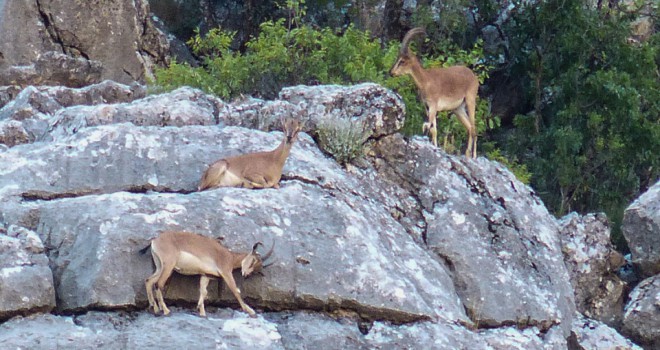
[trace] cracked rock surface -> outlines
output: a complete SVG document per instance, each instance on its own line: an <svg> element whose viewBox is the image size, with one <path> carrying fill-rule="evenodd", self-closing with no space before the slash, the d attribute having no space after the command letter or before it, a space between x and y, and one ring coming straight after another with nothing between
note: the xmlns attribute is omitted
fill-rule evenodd
<svg viewBox="0 0 660 350"><path fill-rule="evenodd" d="M8 85L49 84L77 87L107 79L111 79L122 83L143 82L150 74L154 65L164 62L169 46L165 35L154 26L149 14L148 0L117 0L97 2L59 0L38 0L24 1L2 0L0 4L0 32L4 38L0 42L0 85ZM60 60L44 59L42 55L59 55ZM45 66L40 67L38 62L45 62Z"/></svg>
<svg viewBox="0 0 660 350"><path fill-rule="evenodd" d="M449 269L458 294L470 318L481 326L494 327L510 324L534 326L544 329L560 324L568 332L574 311L573 293L563 261L556 222L529 187L523 185L501 165L484 159L468 160L448 155L419 140L405 141L398 135L381 142L377 150L379 171L394 182L404 182L417 197L419 214L426 224L423 235L428 247Z"/></svg>
<svg viewBox="0 0 660 350"><path fill-rule="evenodd" d="M12 316L38 311L51 311L55 306L55 293L52 274L42 241L36 233L21 227L12 225L8 227L0 226L0 319L6 319Z"/></svg>
<svg viewBox="0 0 660 350"><path fill-rule="evenodd" d="M361 333L355 321L345 318L337 319L323 315L303 312L278 312L251 318L242 313L229 310L210 311L205 320L175 308L171 317L156 318L151 315L140 313L110 312L106 313L92 312L79 316L63 316L39 315L15 319L0 325L0 334L4 335L2 344L10 348L39 348L44 346L39 339L34 337L34 332L40 332L49 337L49 348L89 348L112 349L163 348L173 349L186 348L193 344L204 344L218 348L243 349L307 349L321 347L325 349L404 349L417 348L420 343L433 348L506 349L561 349L567 342L557 333L542 334L536 328L520 331L512 327L490 330L479 333L472 333L458 326L445 323L422 322L412 325L398 326L385 322L375 322L369 325L369 333L365 335Z"/></svg>
<svg viewBox="0 0 660 350"><path fill-rule="evenodd" d="M624 334L630 335L632 339L651 349L656 349L660 347L660 275L645 279L637 285L629 295L629 301L625 308L623 320L623 330Z"/></svg>
<svg viewBox="0 0 660 350"><path fill-rule="evenodd" d="M622 226L622 231L630 248L633 263L637 269L640 276L644 278L660 274L660 180L646 192L631 204L625 211Z"/></svg>
<svg viewBox="0 0 660 350"><path fill-rule="evenodd" d="M625 263L623 256L615 250L610 240L610 228L605 214L601 213L582 216L572 212L559 220L563 254L570 276L574 291L577 310L584 315L614 327L620 326L623 314L623 308L625 301L625 291L626 285L615 272Z"/></svg>
<svg viewBox="0 0 660 350"><path fill-rule="evenodd" d="M0 148L0 221L7 227L17 227L43 242L42 263L51 274L54 300L44 306L16 307L2 318L0 342L12 347L38 348L49 340L57 347L135 348L150 344L183 344L191 339L218 347L241 348L412 348L421 343L437 348L504 349L565 349L574 327L575 304L560 245L559 226L530 188L520 183L502 165L483 159L471 160L451 156L417 139L406 140L396 133L404 124L403 104L395 94L377 85L296 87L285 89L277 101L250 99L228 103L189 88L143 98L133 87L106 82L81 89L28 88L0 111L1 119L21 126L30 137ZM258 310L259 318L248 319L222 281L211 283L207 302L209 319L198 318L192 309L198 298L198 277L174 275L165 296L173 311L172 317L158 318L148 312L144 281L153 271L151 257L137 252L162 230L185 230L216 237L232 250L249 250L257 239L269 246L274 243L273 264L261 274L245 279L234 273L246 302ZM226 188L195 192L206 165L225 156L274 149L282 139L279 122L282 117L297 117L306 123L285 165L280 189L253 190ZM317 121L346 119L363 123L370 133L365 159L360 166L340 167L314 140ZM33 289L43 288L34 280L25 281ZM54 339L52 331L69 336Z"/></svg>
<svg viewBox="0 0 660 350"><path fill-rule="evenodd" d="M569 338L570 348L583 350L594 349L643 349L630 340L624 337L612 328L601 322L578 315L577 315L573 322L572 337Z"/></svg>

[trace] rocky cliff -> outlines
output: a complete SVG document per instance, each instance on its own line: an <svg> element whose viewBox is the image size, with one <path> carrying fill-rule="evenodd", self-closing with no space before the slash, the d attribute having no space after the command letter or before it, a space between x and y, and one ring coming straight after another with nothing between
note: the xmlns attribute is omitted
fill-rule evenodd
<svg viewBox="0 0 660 350"><path fill-rule="evenodd" d="M148 0L110 0L100 3L91 3L86 1L44 0L26 1L0 0L0 28L3 38L0 42L0 86L16 85L25 86L32 84L61 84L77 87L107 79L129 84L135 81L144 81L149 75L153 66L167 60L169 45L165 35L155 27L149 13ZM67 64L62 64L52 58L44 58L43 55L56 56Z"/></svg>
<svg viewBox="0 0 660 350"><path fill-rule="evenodd" d="M649 348L660 349L660 182L658 182L629 206L624 213L623 232L630 247L632 264L634 269L642 280L630 293L623 317L623 331L638 342L645 345Z"/></svg>
<svg viewBox="0 0 660 350"><path fill-rule="evenodd" d="M193 347L285 349L411 349L637 349L630 339L650 350L660 347L658 216L659 183L627 209L623 229L633 253L627 262L609 243L609 224L602 214L568 216L555 221L533 190L521 183L502 165L483 158L472 160L448 155L419 138L406 139L397 132L404 124L405 108L397 95L377 85L294 87L283 89L275 100L245 99L228 102L189 88L149 96L141 83L150 75L153 65L169 60L170 44L151 18L147 1L112 0L99 3L54 0L0 1L0 154L0 343L2 347L33 349L80 348L124 349ZM175 274L165 295L174 312L167 318L148 313L144 279L154 271L151 257L138 252L162 230L185 230L216 237L232 250L248 250L256 240L275 245L273 265L250 279L234 274L247 303L257 310L258 318L248 318L221 280L210 284L206 320L194 314L199 279ZM280 189L252 190L228 188L197 192L198 181L208 164L221 157L274 148L281 140L280 120L286 117L299 119L305 127L286 164ZM379 2L378 11L357 13L366 26L386 22L397 38L416 3ZM349 141L363 155L344 167L334 158ZM204 0L206 24L222 18L222 9ZM617 276L622 263L636 277L623 280ZM347 131L360 133L357 138L342 138Z"/></svg>
<svg viewBox="0 0 660 350"><path fill-rule="evenodd" d="M421 138L406 139L397 133L404 121L404 107L396 94L377 85L294 87L284 89L275 101L248 99L228 103L188 87L158 95L145 96L143 89L107 81L83 88L28 87L0 110L0 223L0 342L14 348L179 348L198 343L223 348L305 349L318 346L329 349L360 348L449 348L494 349L637 348L608 325L610 308L589 309L570 283L578 278L563 261L576 254L576 266L600 266L598 256L591 260L573 252L584 247L580 233L569 239L561 233L579 231L553 219L532 189L519 182L504 166L482 158L471 160L446 154ZM275 244L275 264L247 280L234 274L247 303L260 313L254 320L237 309L237 303L223 282L211 282L205 320L193 313L199 290L197 277L173 276L165 298L175 307L170 317L156 317L148 312L143 280L154 270L150 256L137 252L162 230L186 230L220 238L232 250L247 250L257 240ZM280 189L255 190L224 188L196 193L197 183L208 164L221 157L274 148L281 140L280 118L291 117L304 121L305 128L286 163ZM364 157L344 168L316 138L319 129L348 121L365 131ZM594 273L608 275L614 267L607 265ZM602 246L604 256L611 256L611 246L590 242ZM610 293L608 298L619 301L622 294Z"/></svg>

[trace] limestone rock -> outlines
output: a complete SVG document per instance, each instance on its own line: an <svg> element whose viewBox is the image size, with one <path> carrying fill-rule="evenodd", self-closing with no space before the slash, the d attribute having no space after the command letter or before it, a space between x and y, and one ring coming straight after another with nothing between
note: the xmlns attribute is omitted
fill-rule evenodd
<svg viewBox="0 0 660 350"><path fill-rule="evenodd" d="M246 302L259 311L259 321L250 325L241 324L244 313L224 310L212 327L247 327L252 331L277 327L268 347L311 347L315 339L332 342L338 347L375 348L397 344L404 348L427 342L441 348L509 349L567 348L575 307L569 276L563 261L558 225L535 194L499 164L482 159L472 160L451 156L417 138L408 141L396 133L403 124L403 106L394 93L376 85L296 87L283 91L279 100L244 99L227 103L189 87L140 99L137 87L105 83L79 89L31 87L0 110L1 123L21 126L32 139L0 151L0 222L33 230L46 245L59 312L80 315L73 318L44 316L5 322L8 344L29 347L20 330L50 323L67 331L83 347L103 347L109 339L125 339L124 348L155 341L160 319L144 313L147 303L143 280L153 272L151 257L137 252L162 230L186 230L221 238L231 250L248 250L256 240L275 245L274 264L258 275L245 279L235 275ZM307 122L285 165L280 189L252 190L229 188L195 192L206 165L223 157L275 148L281 141L279 119L293 116ZM364 164L343 167L323 153L312 137L321 120L362 122L372 135ZM198 297L198 277L173 276L165 298L176 310L165 326L181 323L184 329L211 329L192 311ZM211 282L207 304L209 311L219 306L237 308L237 302L222 282ZM221 337L242 337L233 333L198 336L213 344L230 344ZM309 341L297 341L303 335L312 334ZM338 334L346 334L346 341L337 341ZM95 96L94 89L109 90Z"/></svg>
<svg viewBox="0 0 660 350"><path fill-rule="evenodd" d="M471 160L450 156L427 143L414 139L406 142L399 135L380 141L375 151L380 160L377 164L381 177L389 177L394 182L403 183L417 199L425 224L423 237L427 245L450 270L458 293L472 321L481 326L494 327L509 324L519 324L547 329L556 324L566 325L571 322L574 311L573 293L562 258L557 223L531 189L521 183L507 170L500 165L482 158ZM417 214L403 212L401 216L413 216ZM562 328L568 334L569 328Z"/></svg>
<svg viewBox="0 0 660 350"><path fill-rule="evenodd" d="M649 277L660 273L660 181L654 185L645 193L632 203L625 211L622 226L623 234L627 241L631 252L633 264L638 268L640 276L643 278Z"/></svg>
<svg viewBox="0 0 660 350"><path fill-rule="evenodd" d="M364 326L351 317L333 317L307 312L279 312L250 318L243 313L225 309L209 310L207 319L183 312L175 307L171 316L163 318L144 313L108 312L94 312L73 316L34 315L24 318L16 318L0 325L0 342L8 348L50 349L61 348L127 349L148 348L186 348L193 344L208 344L218 348L241 349L286 349L290 350L317 348L332 350L353 349L404 349L419 348L420 344L430 349L519 349L523 350L566 349L566 342L554 328L544 334L537 329L518 330L514 327L488 330L478 333L473 333L453 324L436 322L423 322L412 325L395 325L385 322L377 322Z"/></svg>
<svg viewBox="0 0 660 350"><path fill-rule="evenodd" d="M40 85L62 85L70 87L80 87L101 82L102 66L101 62L82 58L74 58L58 52L49 51L39 55L31 65L23 66L13 66L7 69L0 77L0 85L15 85L19 86Z"/></svg>
<svg viewBox="0 0 660 350"><path fill-rule="evenodd" d="M3 39L0 43L0 76L4 76L13 81L30 84L51 83L56 82L62 85L73 86L109 79L128 84L137 81L143 82L150 75L154 65L165 62L169 44L164 34L156 29L149 16L149 6L146 0L131 1L125 0L113 0L97 4L60 0L38 1L34 2L1 0L0 5L0 30L3 34ZM58 55L45 60L45 69L39 69L39 56L49 52L57 52L65 54L68 58L63 59ZM39 81L40 77L39 71L51 72L45 81ZM69 69L80 65L89 65L88 69ZM100 62L103 68L101 72L96 61Z"/></svg>
<svg viewBox="0 0 660 350"><path fill-rule="evenodd" d="M572 338L569 340L573 342L569 348L581 350L601 349L636 350L643 350L640 347L624 337L612 328L601 322L587 318L580 315L573 320Z"/></svg>
<svg viewBox="0 0 660 350"><path fill-rule="evenodd" d="M245 315L237 314L229 310L224 310L219 313L209 313L208 319L175 311L171 317L158 318L146 313L137 314L92 312L78 316L35 315L24 318L17 318L0 325L0 340L6 348L44 349L72 348L79 349L132 349L145 348L178 349L187 348L192 344L201 344L221 348L240 349L244 348L257 349L283 349L281 336L277 331L276 324L267 321L262 317L253 319Z"/></svg>
<svg viewBox="0 0 660 350"><path fill-rule="evenodd" d="M4 107L6 104L15 99L18 94L22 91L22 88L18 85L11 85L7 86L0 86L0 108Z"/></svg>
<svg viewBox="0 0 660 350"><path fill-rule="evenodd" d="M439 317L462 321L466 319L446 271L406 235L388 213L375 203L366 202L358 195L361 184L342 172L335 162L323 156L308 137L303 136L293 149L284 172L294 179L283 184L280 190L247 191L242 189L222 189L190 194L133 194L122 192L98 196L88 195L77 198L35 201L22 207L29 212L40 212L39 234L59 248L57 257L51 256L57 286L59 310L68 311L95 306L111 307L145 304L144 280L151 272L150 256L137 256L136 252L162 229L192 230L202 233L227 236L225 242L233 249L248 249L257 240L276 242L278 265L271 267L266 277L242 288L247 297L274 308L350 308L370 317L403 321L422 318ZM158 128L119 124L85 129L55 144L37 143L1 154L17 166L1 177L0 183L13 182L23 189L22 196L37 199L54 199L90 193L138 189L140 185L152 190L174 192L193 190L201 177L204 164L232 153L241 145L244 151L273 147L280 137L233 127L211 129L202 127ZM330 174L323 179L309 183L295 179L319 179L318 174ZM68 159L90 160L74 166ZM233 303L233 297L226 292L223 301ZM196 293L180 299L196 301ZM30 159L19 157L29 148ZM297 257L302 257L310 263L300 264ZM186 288L196 291L196 282ZM341 191L344 186L358 192ZM179 299L172 287L173 299Z"/></svg>
<svg viewBox="0 0 660 350"><path fill-rule="evenodd" d="M53 279L42 241L36 233L21 227L11 225L7 228L0 226L0 320L4 320L12 316L41 311L49 311L55 307L55 290L53 284Z"/></svg>
<svg viewBox="0 0 660 350"><path fill-rule="evenodd" d="M217 124L217 115L224 104L221 100L203 93L199 90L185 87L166 94L148 96L137 101L132 102L109 104L99 104L91 106L84 106L62 110L53 117L46 135L43 139L62 138L73 134L87 127L112 124L127 123L143 126L153 125L162 126L209 125Z"/></svg>
<svg viewBox="0 0 660 350"><path fill-rule="evenodd" d="M626 284L617 276L616 272L625 262L623 256L615 250L610 241L610 230L606 215L601 213L582 216L572 212L559 220L560 230L564 260L570 274L572 284L575 291L575 298L577 310L589 318L601 321L608 325L616 327L620 325L625 301L625 290Z"/></svg>
<svg viewBox="0 0 660 350"><path fill-rule="evenodd" d="M660 275L645 279L637 285L629 295L629 301L625 308L623 323L623 333L631 336L631 338L646 348L651 349L655 349L660 348Z"/></svg>
<svg viewBox="0 0 660 350"><path fill-rule="evenodd" d="M108 104L131 101L145 96L144 88L140 86L128 86L110 81L103 82L79 89L63 87L38 87L30 86L21 91L13 100L0 109L0 142L10 147L20 144L28 143L48 138L49 130L57 126L59 117L53 117L67 107L76 107L79 114L78 119L85 118L84 111L80 110L81 106L98 105L101 111L108 109Z"/></svg>
<svg viewBox="0 0 660 350"><path fill-rule="evenodd" d="M399 96L386 89L375 84L366 83L347 88L342 86L323 85L319 86L301 86L284 88L279 94L279 99L290 103L300 108L303 112L303 120L308 120L307 128L316 129L323 117L330 115L334 119L348 119L355 123L361 123L368 130L372 137L376 138L391 134L403 128L404 120L405 106Z"/></svg>

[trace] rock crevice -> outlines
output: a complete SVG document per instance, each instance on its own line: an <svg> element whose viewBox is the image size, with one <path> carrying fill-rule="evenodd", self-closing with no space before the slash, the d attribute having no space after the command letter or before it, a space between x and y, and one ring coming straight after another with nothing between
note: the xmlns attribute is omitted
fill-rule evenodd
<svg viewBox="0 0 660 350"><path fill-rule="evenodd" d="M282 99L271 101L248 99L230 104L190 88L144 97L137 88L106 82L80 89L30 87L0 110L0 131L18 125L31 136L0 151L0 178L0 223L25 227L42 241L53 300L7 310L2 319L49 310L67 316L35 315L2 323L6 344L24 344L19 341L22 326L50 324L59 329L75 326L81 336L77 341L104 342L98 330L131 341L163 326L161 319L142 311L147 307L144 279L154 271L150 256L137 253L162 230L186 230L218 238L231 250L249 250L256 240L275 244L274 262L262 275L243 279L237 271L234 275L247 303L263 312L251 327L285 342L263 342L270 347L290 348L290 340L319 326L327 332L310 338L310 342L330 334L352 334L347 344L368 348L394 342L404 347L426 341L440 348L518 347L531 349L566 346L569 335L575 342L586 341L585 330L577 329L574 296L561 244L560 226L528 188L500 165L482 158L471 161L448 155L418 138L406 140L396 132L403 126L403 106L393 93L377 85L294 87L283 90ZM214 160L237 154L274 149L281 141L280 118L295 117L307 122L285 165L279 189L250 190L232 187L196 192L202 173ZM360 120L373 136L359 165L343 167L327 155L313 137L320 120ZM202 331L209 324L231 328L246 316L225 307L237 307L236 299L220 280L209 284L210 320L202 320L179 308L171 318ZM188 309L198 301L198 277L174 275L166 294L168 302ZM338 317L332 323L323 314Z"/></svg>

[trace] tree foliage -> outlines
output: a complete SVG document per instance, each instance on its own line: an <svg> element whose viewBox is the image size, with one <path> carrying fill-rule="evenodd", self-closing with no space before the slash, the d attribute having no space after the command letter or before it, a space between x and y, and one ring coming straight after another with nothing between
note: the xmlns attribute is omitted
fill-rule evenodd
<svg viewBox="0 0 660 350"><path fill-rule="evenodd" d="M533 173L531 182L549 207L559 215L575 210L581 212L604 210L616 221L621 217L624 208L642 191L657 180L660 174L660 99L657 37L647 42L630 43L631 13L614 9L600 10L586 0L551 0L532 5L517 4L518 10L507 30L510 38L509 76L513 79L519 79L527 93L525 98L533 110L525 115L518 115L514 120L515 127L502 144L508 156L520 159Z"/></svg>

